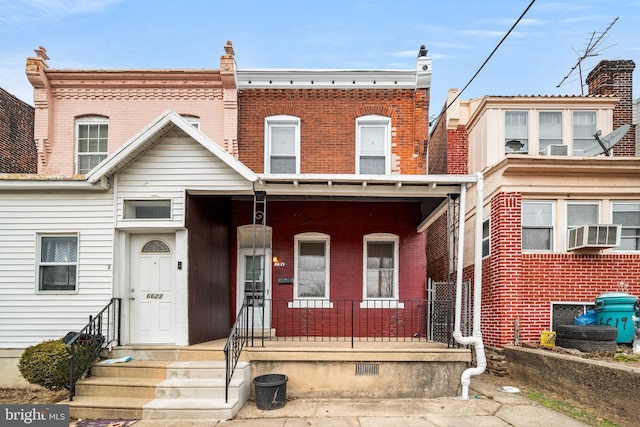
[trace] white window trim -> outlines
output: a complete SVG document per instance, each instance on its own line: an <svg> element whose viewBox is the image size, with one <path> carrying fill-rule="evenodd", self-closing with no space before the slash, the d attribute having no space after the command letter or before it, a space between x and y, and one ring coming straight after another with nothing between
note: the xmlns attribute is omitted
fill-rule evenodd
<svg viewBox="0 0 640 427"><path fill-rule="evenodd" d="M491 253L491 222L490 218L487 218L483 220L483 232L482 241L481 243L483 248L486 240L488 243L489 249L487 254L482 256L483 259L488 258L490 257ZM489 228L489 234L486 238L484 235L484 224L487 223Z"/></svg>
<svg viewBox="0 0 640 427"><path fill-rule="evenodd" d="M356 163L355 168L356 174L360 174L361 142L361 127L369 125L384 125L386 128L384 146L385 168L384 175L389 175L391 172L391 117L376 115L367 115L356 118Z"/></svg>
<svg viewBox="0 0 640 427"><path fill-rule="evenodd" d="M79 159L81 155L89 155L96 154L98 155L105 154L108 158L109 152L110 137L108 135L107 142L107 152L94 152L90 153L80 154L79 149L79 128L81 125L96 124L102 124L107 125L108 129L108 133L110 131L109 126L110 128L109 118L101 116L86 116L84 117L76 118L75 123L75 169L76 173L80 174L79 169Z"/></svg>
<svg viewBox="0 0 640 427"><path fill-rule="evenodd" d="M323 233L308 232L295 235L294 238L294 286L293 297L294 301L288 303L289 308L332 308L333 304L329 301L330 293L330 236ZM325 242L325 295L321 297L298 297L298 284L299 280L298 273L298 255L300 242L314 242ZM325 301L321 306L320 301Z"/></svg>
<svg viewBox="0 0 640 427"><path fill-rule="evenodd" d="M373 233L363 236L363 300L360 304L360 308L404 308L404 303L399 303L399 236L389 233ZM394 259L393 288L395 297L391 298L376 298L367 296L367 244L370 242L392 242L394 249Z"/></svg>
<svg viewBox="0 0 640 427"><path fill-rule="evenodd" d="M166 221L173 219L173 199L163 199L136 198L132 199L122 199L122 221ZM128 202L136 202L141 200L142 202L149 201L169 201L169 218L128 218L126 214L127 206Z"/></svg>
<svg viewBox="0 0 640 427"><path fill-rule="evenodd" d="M571 134L569 151L571 156L576 156L574 143L576 138L575 135L575 119L576 113L588 113L593 114L594 118L594 129L597 130L598 128L598 111L590 109L584 110L579 109L571 110L571 123L570 130ZM598 144L597 143L594 137L594 145Z"/></svg>
<svg viewBox="0 0 640 427"><path fill-rule="evenodd" d="M539 110L536 118L537 122L536 124L537 128L537 147L535 151L531 151L531 140L529 141L530 149L530 153L538 153L543 150L541 150L540 145L541 141L546 141L547 139L540 138L540 132L541 126L540 117L542 113L554 113L560 115L560 145L566 145L564 138L564 120L565 122L563 111L559 110Z"/></svg>
<svg viewBox="0 0 640 427"><path fill-rule="evenodd" d="M504 110L503 119L503 134L504 138L503 145L503 155L514 154L527 154L531 153L532 144L531 137L531 114L531 110ZM506 144L508 139L506 133L507 127L506 118L508 113L523 113L526 117L527 122L526 127L526 133L527 131L526 139L527 143L526 150L523 146L521 151L507 151L507 147ZM515 138L509 138L510 140Z"/></svg>
<svg viewBox="0 0 640 427"><path fill-rule="evenodd" d="M610 220L612 224L614 222L613 218L614 214L614 205L625 205L640 204L640 200L610 200ZM612 251L618 253L625 253L636 254L640 252L640 249L635 250L621 249L618 247L614 247L616 248L611 248ZM621 232L626 228L622 225Z"/></svg>
<svg viewBox="0 0 640 427"><path fill-rule="evenodd" d="M75 231L71 231L67 232L40 232L36 233L35 273L35 294L42 294L51 295L54 294L77 294L79 287L79 281L80 245L80 233ZM76 237L76 259L75 264L76 268L75 289L73 290L40 290L40 267L43 265L71 265L72 263L41 263L42 239L44 237Z"/></svg>
<svg viewBox="0 0 640 427"><path fill-rule="evenodd" d="M589 307L595 307L595 301L588 302L578 301L552 301L550 304L550 317L549 330L551 331L553 328L554 319L553 315L554 311L554 306L558 305L577 306L583 306L583 315L589 310Z"/></svg>
<svg viewBox="0 0 640 427"><path fill-rule="evenodd" d="M524 253L551 253L555 252L555 247L557 239L555 235L556 231L556 201L552 200L531 200L527 199L522 201L522 206L526 203L547 203L551 204L551 229L550 236L551 240L549 249L524 249L524 241L522 237L521 238L521 251ZM521 237L522 235L525 227L524 224L524 210L522 207L521 210Z"/></svg>
<svg viewBox="0 0 640 427"><path fill-rule="evenodd" d="M181 117L196 129L200 130L200 117L191 115L182 115Z"/></svg>
<svg viewBox="0 0 640 427"><path fill-rule="evenodd" d="M299 175L300 171L300 118L295 116L287 115L277 115L275 116L270 116L265 118L265 130L264 153L264 168L265 174L271 174L271 128L281 125L295 125L295 173Z"/></svg>

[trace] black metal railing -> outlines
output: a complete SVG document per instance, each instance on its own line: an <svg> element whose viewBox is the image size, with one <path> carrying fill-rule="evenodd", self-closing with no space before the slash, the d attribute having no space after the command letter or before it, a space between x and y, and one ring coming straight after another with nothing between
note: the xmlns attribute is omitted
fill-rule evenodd
<svg viewBox="0 0 640 427"><path fill-rule="evenodd" d="M248 338L250 334L249 329L249 319L247 305L245 301L243 304L233 325L224 348L226 370L225 377L225 402L228 402L228 398L229 386L239 360L243 349L247 344Z"/></svg>
<svg viewBox="0 0 640 427"><path fill-rule="evenodd" d="M99 356L103 349L114 344L119 345L120 335L120 313L121 299L117 298L112 298L108 304L97 314L89 317L89 323L78 332L69 333L64 339L69 356L69 401L72 401L75 394L75 386L78 380L85 374L90 375L90 370L92 365Z"/></svg>
<svg viewBox="0 0 640 427"><path fill-rule="evenodd" d="M427 300L366 300L336 299L328 300L306 299L295 299L293 300L264 300L263 314L272 322L269 326L276 334L265 333L263 321L261 334L266 340L323 341L341 341L350 342L352 348L356 342L375 341L426 341L427 325Z"/></svg>

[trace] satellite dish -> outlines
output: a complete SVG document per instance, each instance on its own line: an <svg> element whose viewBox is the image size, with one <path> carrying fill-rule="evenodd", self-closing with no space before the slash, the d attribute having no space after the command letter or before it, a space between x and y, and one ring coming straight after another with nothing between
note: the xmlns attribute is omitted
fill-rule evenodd
<svg viewBox="0 0 640 427"><path fill-rule="evenodd" d="M583 152L583 156L596 156L600 154L605 154L605 156L610 156L610 152L614 145L620 141L630 129L631 125L629 124L625 124L602 138L600 129L593 135L598 145L589 148Z"/></svg>

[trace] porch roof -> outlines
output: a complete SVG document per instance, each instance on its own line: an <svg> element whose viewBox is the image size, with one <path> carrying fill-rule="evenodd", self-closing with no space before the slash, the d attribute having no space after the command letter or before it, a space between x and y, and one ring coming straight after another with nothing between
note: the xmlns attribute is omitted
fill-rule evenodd
<svg viewBox="0 0 640 427"><path fill-rule="evenodd" d="M269 195L304 196L333 197L410 198L443 198L450 194L459 194L463 185L468 185L477 181L477 175L366 175L344 174L280 174L276 175L258 175L258 179L254 183L254 190L259 191L264 191Z"/></svg>

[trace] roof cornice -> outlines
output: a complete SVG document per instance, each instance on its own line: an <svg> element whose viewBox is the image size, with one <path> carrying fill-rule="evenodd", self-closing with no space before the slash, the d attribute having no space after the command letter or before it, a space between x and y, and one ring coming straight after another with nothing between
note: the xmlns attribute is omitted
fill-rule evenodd
<svg viewBox="0 0 640 427"><path fill-rule="evenodd" d="M338 69L238 69L237 76L239 89L327 89L331 88L346 89L360 89L364 88L371 89L416 89L416 70L360 70Z"/></svg>

